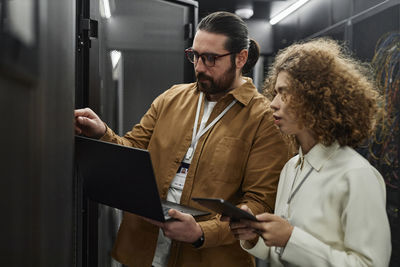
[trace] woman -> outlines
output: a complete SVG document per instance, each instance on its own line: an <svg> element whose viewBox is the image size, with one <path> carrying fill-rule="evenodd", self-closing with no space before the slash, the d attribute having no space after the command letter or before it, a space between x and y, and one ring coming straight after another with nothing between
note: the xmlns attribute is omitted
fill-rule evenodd
<svg viewBox="0 0 400 267"><path fill-rule="evenodd" d="M378 171L353 149L369 136L375 126L375 117L379 111L377 102L379 97L362 66L350 58L336 42L326 39L318 39L300 44L295 44L279 52L265 84L266 93L274 98L270 105L274 112L275 123L284 134L294 137L295 142L299 145L299 154L287 162L281 173L275 207L275 214L266 213L257 215L258 222L243 221L236 223L231 222L231 229L236 238L241 240L242 247L250 253L270 262L271 266L388 266L391 253L390 231L385 208L386 194L384 181ZM241 207L251 213L245 205Z"/></svg>

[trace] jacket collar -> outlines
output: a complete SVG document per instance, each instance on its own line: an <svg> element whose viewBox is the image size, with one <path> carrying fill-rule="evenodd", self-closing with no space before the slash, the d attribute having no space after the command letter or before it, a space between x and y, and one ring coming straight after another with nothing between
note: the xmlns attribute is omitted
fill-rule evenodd
<svg viewBox="0 0 400 267"><path fill-rule="evenodd" d="M237 101L241 103L245 106L247 106L255 95L256 95L257 91L256 87L253 83L251 78L247 77L242 77L245 81L245 83L229 92L228 93L227 95L232 95Z"/></svg>

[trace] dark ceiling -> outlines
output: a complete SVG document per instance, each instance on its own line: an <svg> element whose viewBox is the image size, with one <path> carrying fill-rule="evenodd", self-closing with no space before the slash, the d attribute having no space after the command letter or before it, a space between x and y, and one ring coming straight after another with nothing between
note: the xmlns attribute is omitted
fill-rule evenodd
<svg viewBox="0 0 400 267"><path fill-rule="evenodd" d="M250 19L266 19L269 17L270 9L270 3L277 0L197 0L199 4L199 17L200 19L210 13L217 11L226 11L234 13L237 6L242 5L249 4L253 4L254 16ZM278 0L279 1L286 1L284 0Z"/></svg>

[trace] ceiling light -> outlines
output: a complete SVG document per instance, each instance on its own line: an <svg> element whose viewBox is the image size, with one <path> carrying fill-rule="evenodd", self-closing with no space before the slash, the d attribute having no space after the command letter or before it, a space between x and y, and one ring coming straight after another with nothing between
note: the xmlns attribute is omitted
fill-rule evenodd
<svg viewBox="0 0 400 267"><path fill-rule="evenodd" d="M253 8L249 7L245 7L247 8L239 8L235 10L235 14L244 19L248 19L252 17L254 13Z"/></svg>
<svg viewBox="0 0 400 267"><path fill-rule="evenodd" d="M277 23L299 8L303 5L309 1L310 0L299 0L287 8L282 11L271 19L269 21L271 25L273 25Z"/></svg>
<svg viewBox="0 0 400 267"><path fill-rule="evenodd" d="M109 0L102 0L103 5L104 17L108 19L111 17L111 12Z"/></svg>

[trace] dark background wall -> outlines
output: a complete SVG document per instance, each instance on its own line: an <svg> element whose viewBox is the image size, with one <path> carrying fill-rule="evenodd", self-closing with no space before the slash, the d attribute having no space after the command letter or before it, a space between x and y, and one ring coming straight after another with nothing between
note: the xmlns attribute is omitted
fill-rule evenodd
<svg viewBox="0 0 400 267"><path fill-rule="evenodd" d="M40 0L31 2L32 8L22 5L16 13L7 13L6 5L17 1L1 1L0 46L1 53L0 66L0 110L1 118L0 145L1 149L0 162L0 207L1 211L0 230L1 241L0 256L2 266L73 266L74 229L73 186L72 172L73 168L73 116L75 37L74 27L75 15L74 4L69 1ZM24 26L33 37L30 42L26 42L18 35L10 31L9 20L24 21L26 13L33 17ZM12 45L7 46L7 39L12 41Z"/></svg>

